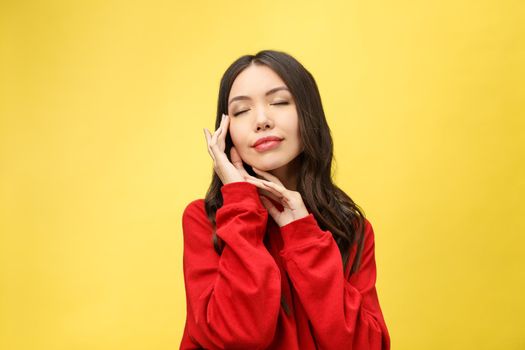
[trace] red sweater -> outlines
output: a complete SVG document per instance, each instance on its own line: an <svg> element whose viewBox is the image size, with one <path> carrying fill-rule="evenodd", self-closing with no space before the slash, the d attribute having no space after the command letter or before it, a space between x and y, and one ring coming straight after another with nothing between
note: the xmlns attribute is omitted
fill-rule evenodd
<svg viewBox="0 0 525 350"><path fill-rule="evenodd" d="M221 186L223 206L216 211L217 235L226 243L221 256L217 254L212 245L212 227L205 213L203 199L194 200L185 209L182 220L184 240L183 266L187 306L187 318L180 349L263 349L308 350L313 349L390 350L390 338L381 310L375 286L376 270L374 251L374 234L371 224L365 219L365 239L360 269L348 279L349 268L344 273L341 254L331 232L320 229L313 213L279 228L260 201L256 186L246 182L235 182ZM280 305L282 292L292 312L289 317ZM350 267L355 255L355 244L348 263Z"/></svg>

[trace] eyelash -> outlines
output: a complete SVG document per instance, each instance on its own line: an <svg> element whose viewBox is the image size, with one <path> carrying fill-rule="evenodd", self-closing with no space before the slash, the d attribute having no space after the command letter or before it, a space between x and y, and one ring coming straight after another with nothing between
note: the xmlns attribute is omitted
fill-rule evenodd
<svg viewBox="0 0 525 350"><path fill-rule="evenodd" d="M287 105L290 103L286 102L281 102L272 104L273 105ZM247 110L243 110L245 111L240 111L232 115L237 116L243 113L249 111Z"/></svg>

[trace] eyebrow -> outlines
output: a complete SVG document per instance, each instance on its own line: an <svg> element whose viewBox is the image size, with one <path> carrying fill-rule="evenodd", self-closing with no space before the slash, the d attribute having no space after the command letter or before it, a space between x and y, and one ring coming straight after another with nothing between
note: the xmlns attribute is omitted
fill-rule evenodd
<svg viewBox="0 0 525 350"><path fill-rule="evenodd" d="M281 90L285 90L289 91L289 89L285 86L278 86L280 87L273 88L269 90L265 93L265 96L267 96ZM236 96L231 99L228 104L229 105L233 102L237 100L247 100L251 98L247 96Z"/></svg>

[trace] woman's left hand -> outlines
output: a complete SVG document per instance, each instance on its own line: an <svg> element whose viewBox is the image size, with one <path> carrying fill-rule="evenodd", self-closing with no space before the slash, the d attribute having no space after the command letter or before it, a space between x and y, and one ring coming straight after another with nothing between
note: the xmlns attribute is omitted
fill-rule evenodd
<svg viewBox="0 0 525 350"><path fill-rule="evenodd" d="M260 196L262 204L263 204L280 228L293 221L300 219L309 215L309 213L305 206L300 193L299 192L286 189L277 177L267 172L252 167L253 171L267 180L257 178L249 175L245 177L246 181L253 184L259 188L266 191L271 194L273 198L280 202L283 207L283 212L279 211L269 199L263 195Z"/></svg>

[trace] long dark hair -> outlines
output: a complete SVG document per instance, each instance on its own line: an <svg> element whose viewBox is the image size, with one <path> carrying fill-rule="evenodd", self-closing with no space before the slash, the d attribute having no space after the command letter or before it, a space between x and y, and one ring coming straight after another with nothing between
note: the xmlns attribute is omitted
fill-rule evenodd
<svg viewBox="0 0 525 350"><path fill-rule="evenodd" d="M270 68L279 75L290 91L296 103L301 139L304 146L302 153L298 155L299 169L297 176L297 190L301 195L306 206L314 216L321 229L330 231L336 241L342 256L343 270L346 271L351 249L356 244L356 254L349 274L355 273L359 268L364 241L364 212L347 194L332 182L333 142L323 109L317 85L312 75L292 56L283 52L272 50L263 50L254 55L244 55L232 63L225 72L220 82L215 130L220 126L221 116L228 113L228 97L235 78L251 64L264 65ZM216 212L223 204L221 189L222 183L217 174L213 171L212 180L205 197L205 207L206 213L213 227L212 242L218 254L222 253L223 243L216 233ZM225 152L228 157L233 144L229 132L226 137ZM288 315L289 308L285 300L281 297L281 304ZM246 171L256 177L250 165L243 163Z"/></svg>

